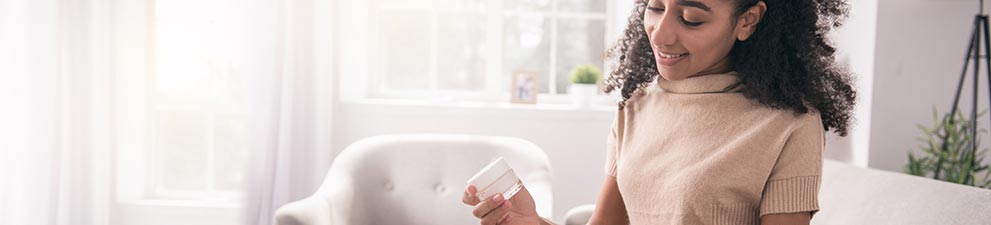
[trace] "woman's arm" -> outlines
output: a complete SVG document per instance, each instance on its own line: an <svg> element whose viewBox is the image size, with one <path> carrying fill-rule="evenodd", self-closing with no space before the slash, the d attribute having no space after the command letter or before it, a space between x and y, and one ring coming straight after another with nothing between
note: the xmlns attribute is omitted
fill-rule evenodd
<svg viewBox="0 0 991 225"><path fill-rule="evenodd" d="M626 208L617 184L615 177L606 175L608 176L604 184L594 211L588 223L590 225L618 225L629 224Z"/></svg>
<svg viewBox="0 0 991 225"><path fill-rule="evenodd" d="M801 212L799 213L770 214L761 217L761 225L810 225L811 215L809 212Z"/></svg>

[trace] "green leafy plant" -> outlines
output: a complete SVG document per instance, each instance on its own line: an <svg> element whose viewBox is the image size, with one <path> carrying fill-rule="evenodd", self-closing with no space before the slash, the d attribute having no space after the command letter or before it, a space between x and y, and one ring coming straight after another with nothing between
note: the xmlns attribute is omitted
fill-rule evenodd
<svg viewBox="0 0 991 225"><path fill-rule="evenodd" d="M570 82L576 84L596 84L601 78L601 72L596 66L589 64L576 66L571 72L571 77Z"/></svg>
<svg viewBox="0 0 991 225"><path fill-rule="evenodd" d="M933 108L933 123L930 128L919 123L918 128L923 131L924 135L917 139L920 143L921 155L910 151L908 155L908 163L903 170L907 173L918 176L929 177L939 180L982 188L991 188L991 172L988 165L984 163L984 158L987 154L988 149L981 149L979 140L974 142L976 146L971 147L971 140L975 139L973 121L964 117L962 113L958 112L954 115L947 114L940 118L936 109ZM987 131L978 129L976 133L980 136ZM977 117L983 116L986 112L980 112Z"/></svg>

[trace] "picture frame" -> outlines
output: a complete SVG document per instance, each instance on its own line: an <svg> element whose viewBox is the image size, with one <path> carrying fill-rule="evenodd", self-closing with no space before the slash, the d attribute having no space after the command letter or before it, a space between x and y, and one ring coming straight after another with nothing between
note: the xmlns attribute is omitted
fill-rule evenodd
<svg viewBox="0 0 991 225"><path fill-rule="evenodd" d="M539 72L533 70L517 69L519 70L514 70L511 76L511 85L510 89L511 93L511 102L521 104L537 104L537 97L539 93Z"/></svg>

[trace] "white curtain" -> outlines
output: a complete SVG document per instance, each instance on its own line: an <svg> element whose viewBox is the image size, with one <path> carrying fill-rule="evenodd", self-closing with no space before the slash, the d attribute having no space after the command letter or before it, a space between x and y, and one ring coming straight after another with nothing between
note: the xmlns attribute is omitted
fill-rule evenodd
<svg viewBox="0 0 991 225"><path fill-rule="evenodd" d="M96 0L0 0L0 136L0 224L16 225L112 224L121 212L115 211L115 197L113 150L113 80L126 74L113 74L112 45L128 40L113 40L113 20L128 19L111 14L118 1ZM332 0L247 0L231 7L244 23L233 29L248 41L239 50L243 85L249 93L244 105L249 113L249 146L252 156L244 206L246 224L270 224L275 210L284 203L305 197L315 191L329 165L332 104L336 101L332 89L332 42L330 33Z"/></svg>
<svg viewBox="0 0 991 225"><path fill-rule="evenodd" d="M253 93L247 111L251 113L250 122L252 159L249 183L249 193L245 216L248 224L272 224L274 211L283 204L306 197L314 192L322 180L331 155L330 143L331 113L334 102L331 53L332 43L330 34L332 1L308 0L289 0L285 1L258 1L245 10L245 19L251 21L250 33L263 34L252 37L249 48L258 51L244 62L255 67L246 83ZM269 30L277 32L257 32Z"/></svg>
<svg viewBox="0 0 991 225"><path fill-rule="evenodd" d="M2 0L0 4L0 108L0 224L107 224L108 210L109 168L105 126L100 125L106 121L105 108L106 102L97 99L107 93L99 88L104 87L106 78L100 63L104 57L90 46L101 41L96 39L102 16L92 17L91 1L19 0Z"/></svg>

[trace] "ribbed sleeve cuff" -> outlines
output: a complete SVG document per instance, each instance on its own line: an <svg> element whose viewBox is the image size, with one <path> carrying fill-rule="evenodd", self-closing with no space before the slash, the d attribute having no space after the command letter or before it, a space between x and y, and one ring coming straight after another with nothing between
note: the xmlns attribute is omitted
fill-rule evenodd
<svg viewBox="0 0 991 225"><path fill-rule="evenodd" d="M804 212L810 212L814 215L819 210L818 201L818 194L821 178L817 175L807 176L795 177L769 181L764 191L760 209L760 216L768 214Z"/></svg>
<svg viewBox="0 0 991 225"><path fill-rule="evenodd" d="M712 225L752 225L760 223L756 213L758 212L757 205L749 203L740 203L738 204L725 204L713 205L713 218Z"/></svg>

